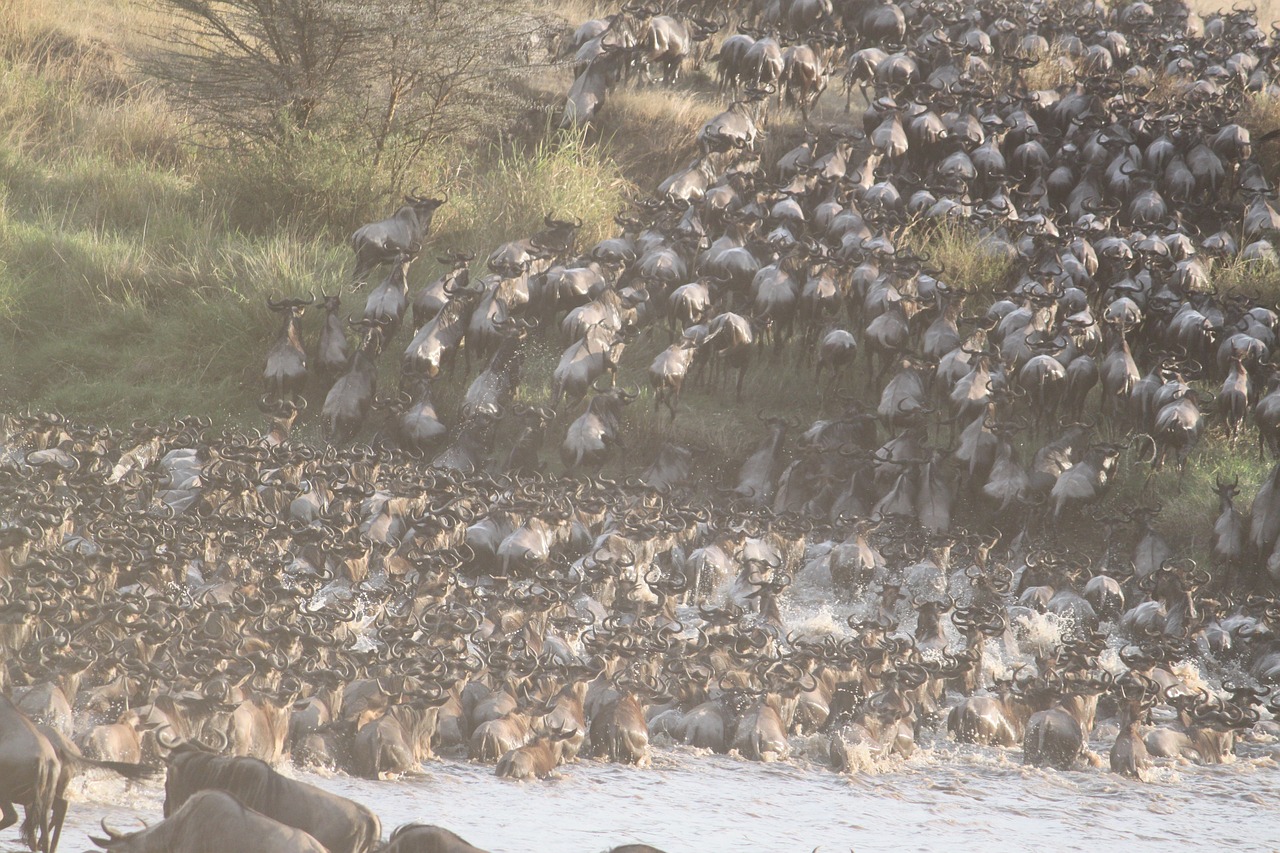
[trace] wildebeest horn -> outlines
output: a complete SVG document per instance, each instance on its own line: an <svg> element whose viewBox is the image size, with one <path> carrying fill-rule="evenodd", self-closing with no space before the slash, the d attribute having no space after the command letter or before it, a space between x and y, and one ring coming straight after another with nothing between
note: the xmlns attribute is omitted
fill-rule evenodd
<svg viewBox="0 0 1280 853"><path fill-rule="evenodd" d="M278 311L287 308L308 305L314 303L314 295L310 295L310 299L287 298L275 300L270 297L265 298L270 311Z"/></svg>

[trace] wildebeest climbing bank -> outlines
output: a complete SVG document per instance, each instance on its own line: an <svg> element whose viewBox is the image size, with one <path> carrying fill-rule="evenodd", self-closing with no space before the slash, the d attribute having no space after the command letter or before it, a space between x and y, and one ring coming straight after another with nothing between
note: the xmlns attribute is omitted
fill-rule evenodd
<svg viewBox="0 0 1280 853"><path fill-rule="evenodd" d="M1259 8L1193 9L1181 2L893 2L889 0L686 1L565 8L494 48L494 61L520 63L532 99L558 105L537 150L620 151L618 135L683 129L682 137L648 141L669 168L636 176L625 206L588 221L589 198L520 198L535 226L476 247L476 174L438 169L419 185L394 111L335 115L319 83L286 79L289 127L254 131L281 156L318 122L383 122L375 153L407 164L378 215L339 244L344 270L258 298L260 345L237 392L262 412L251 426L175 412L116 422L45 406L9 406L0 423L0 841L54 853L65 828L109 851L451 851L539 849L890 849L898 837L838 819L845 809L894 809L893 825L972 823L936 817L924 788L1046 792L1049 848L1103 837L1184 845L1201 826L1147 809L1147 798L1223 785L1233 796L1203 801L1204 843L1260 850L1280 820L1280 371L1278 367L1280 28ZM743 777L765 804L809 785L831 821L763 819L745 802L742 826L714 829L691 799L650 785L685 773L727 793ZM1006 814L978 832L996 850L1035 831ZM627 824L601 799L620 791L647 819ZM443 82L405 70L405 104ZM92 819L121 799L146 825ZM1116 798L1112 816L1089 813L1083 790ZM654 112L673 102L701 112L664 126ZM250 54L277 36L249 28ZM539 802L495 829L493 814ZM320 16L333 4L288 3Z"/></svg>

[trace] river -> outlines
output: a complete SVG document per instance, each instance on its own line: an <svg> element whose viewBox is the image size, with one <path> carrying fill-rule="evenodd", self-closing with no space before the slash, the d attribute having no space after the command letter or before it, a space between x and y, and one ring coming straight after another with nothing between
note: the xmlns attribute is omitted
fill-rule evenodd
<svg viewBox="0 0 1280 853"><path fill-rule="evenodd" d="M1095 729L1088 753L1071 772L1023 768L1021 750L957 745L942 732L925 735L911 759L865 757L856 773L838 774L826 767L827 742L824 736L793 736L789 762L764 764L675 745L656 735L652 767L641 770L587 759L564 767L556 778L531 784L495 778L492 766L470 764L457 755L425 765L422 775L379 782L281 767L282 772L364 803L380 815L385 833L412 820L443 825L492 853L595 853L623 843L644 841L672 853L759 851L984 851L1100 851L1113 844L1124 850L1170 851L1202 842L1211 850L1280 851L1280 744L1265 726L1240 739L1235 762L1217 767L1159 761L1145 781L1125 780L1105 768L1116 725L1106 720ZM75 780L61 850L94 850L89 838L104 816L118 830L161 819L162 784L133 784L95 774ZM844 615L864 610L868 603L833 600L830 578L812 560L782 602L787 625L804 633L847 632ZM1003 674L1037 645L1057 643L1066 628L1052 615L1016 614L1008 638L986 644L986 675ZM1200 663L1187 662L1174 669L1190 683L1200 683ZM14 828L0 834L0 851L21 850ZM1122 642L1111 630L1111 647L1101 661L1122 669L1115 652Z"/></svg>
<svg viewBox="0 0 1280 853"><path fill-rule="evenodd" d="M565 767L558 778L534 784L498 780L490 767L449 760L427 765L421 777L378 782L288 770L291 775L365 803L378 812L386 833L404 821L439 823L492 852L593 853L627 842L644 841L669 851L905 851L1095 851L1114 844L1125 850L1170 851L1204 840L1209 849L1240 851L1280 850L1280 746L1267 740L1243 744L1234 764L1211 767L1184 765L1158 767L1147 782L1130 781L1088 764L1069 772L1022 768L1020 750L989 749L938 742L911 757L850 774L835 774L813 759L819 739L796 739L798 756L788 763L762 764L670 746L656 748L651 769L635 769L588 760ZM158 821L163 795L161 785L134 785L98 777L76 780L62 850L94 849L88 838L104 815L115 828L128 828L133 817ZM18 850L14 830L8 830L0 848ZM1104 765L1109 739L1092 743Z"/></svg>

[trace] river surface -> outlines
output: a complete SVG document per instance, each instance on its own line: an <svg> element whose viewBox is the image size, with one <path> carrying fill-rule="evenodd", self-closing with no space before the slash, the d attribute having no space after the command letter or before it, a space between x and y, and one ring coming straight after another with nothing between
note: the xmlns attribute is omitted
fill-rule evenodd
<svg viewBox="0 0 1280 853"><path fill-rule="evenodd" d="M818 739L797 738L798 756L786 764L763 764L676 747L657 747L651 769L634 769L588 760L562 768L561 777L534 784L497 780L491 767L450 760L428 764L422 777L377 782L284 769L291 775L365 803L381 817L385 834L402 822L417 821L441 824L494 853L595 853L626 842L644 841L669 851L934 851L1065 851L1205 849L1239 851L1280 851L1280 745L1248 742L1235 763L1226 766L1164 765L1146 782L1124 780L1096 766L1065 772L1022 768L1020 750L985 749L942 742L911 757L853 774L836 774L804 755L819 749ZM160 784L129 785L114 779L77 779L62 845L64 852L94 849L88 839L103 816L117 829L132 828L132 819L159 820L163 793ZM13 830L4 832L0 850L19 850ZM1093 743L1105 764L1107 742Z"/></svg>
<svg viewBox="0 0 1280 853"><path fill-rule="evenodd" d="M652 767L641 770L587 759L561 768L558 778L522 784L496 778L493 768L453 756L425 765L422 775L379 782L281 767L282 772L359 801L379 814L385 835L400 824L413 821L440 824L492 853L596 853L624 843L645 842L672 853L902 851L1084 851L1094 853L1183 850L1280 851L1280 742L1265 732L1241 738L1234 763L1209 767L1159 760L1144 782L1124 779L1106 770L1115 723L1100 722L1085 757L1069 772L1022 767L1022 750L956 745L944 733L925 735L911 759L852 756L857 772L841 774L828 769L825 736L795 736L789 762L766 764L696 750L655 737ZM72 802L60 849L65 853L97 849L89 840L102 818L123 831L160 820L164 789L159 781L132 785L112 776L88 775L72 781ZM811 562L781 603L787 625L804 633L848 633L844 616L866 610L867 602L839 602L821 568ZM986 643L985 676L1003 675L1037 646L1055 644L1069 627L1050 615L1015 616L1009 636ZM1201 664L1188 661L1174 669L1189 683L1200 683ZM13 827L0 834L0 853L23 850ZM1119 671L1118 640L1112 630L1112 645L1101 661ZM903 608L903 630L910 630L915 615Z"/></svg>

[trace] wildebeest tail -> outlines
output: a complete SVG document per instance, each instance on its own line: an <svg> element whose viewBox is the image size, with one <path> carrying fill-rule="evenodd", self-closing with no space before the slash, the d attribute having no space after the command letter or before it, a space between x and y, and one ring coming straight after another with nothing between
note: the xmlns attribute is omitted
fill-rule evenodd
<svg viewBox="0 0 1280 853"><path fill-rule="evenodd" d="M153 777L161 773L160 769L146 765L124 762L97 760L85 758L78 758L76 763L82 763L87 767L94 767L109 770L129 780L139 780Z"/></svg>

